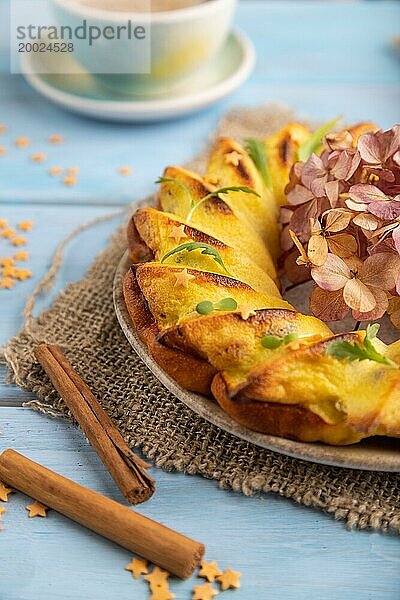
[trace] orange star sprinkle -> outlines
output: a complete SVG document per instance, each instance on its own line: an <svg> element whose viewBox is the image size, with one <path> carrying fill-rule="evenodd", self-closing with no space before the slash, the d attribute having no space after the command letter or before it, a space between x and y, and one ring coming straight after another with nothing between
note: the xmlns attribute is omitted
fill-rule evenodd
<svg viewBox="0 0 400 600"><path fill-rule="evenodd" d="M6 228L1 231L0 235L5 238L10 238L15 235L15 230L11 228Z"/></svg>
<svg viewBox="0 0 400 600"><path fill-rule="evenodd" d="M45 517L47 516L46 511L50 509L38 501L35 501L32 505L28 505L25 509L29 511L29 518L40 517Z"/></svg>
<svg viewBox="0 0 400 600"><path fill-rule="evenodd" d="M0 258L0 267L9 267L14 265L14 259L10 257L2 257L4 258Z"/></svg>
<svg viewBox="0 0 400 600"><path fill-rule="evenodd" d="M149 582L151 590L156 591L152 588L160 587L164 587L167 585L167 581L169 576L168 572L163 570L156 566L155 566L152 572L144 577L145 580Z"/></svg>
<svg viewBox="0 0 400 600"><path fill-rule="evenodd" d="M19 230L24 231L30 231L32 228L33 227L33 223L30 221L21 221L17 226Z"/></svg>
<svg viewBox="0 0 400 600"><path fill-rule="evenodd" d="M0 500L4 502L7 502L8 500L8 496L13 490L7 487L1 482L0 483Z"/></svg>
<svg viewBox="0 0 400 600"><path fill-rule="evenodd" d="M194 594L193 592L192 600L212 600L213 597L219 594L219 591L212 587L211 583L207 582L201 586L196 586L193 588Z"/></svg>
<svg viewBox="0 0 400 600"><path fill-rule="evenodd" d="M30 144L30 140L28 137L22 136L15 140L15 143L16 147L21 148L26 147Z"/></svg>
<svg viewBox="0 0 400 600"><path fill-rule="evenodd" d="M124 569L131 572L134 579L138 579L139 578L141 574L145 574L148 573L148 561L144 559L136 558L136 557L132 559L132 560Z"/></svg>
<svg viewBox="0 0 400 600"><path fill-rule="evenodd" d="M121 166L119 169L119 174L123 176L128 176L132 174L133 172L133 171L132 167L126 166Z"/></svg>
<svg viewBox="0 0 400 600"><path fill-rule="evenodd" d="M172 600L175 598L175 594L171 593L167 587L163 588L164 587L160 587L153 590L152 591L152 595L150 596L150 600Z"/></svg>
<svg viewBox="0 0 400 600"><path fill-rule="evenodd" d="M4 156L7 152L7 148L3 146L0 146L0 156Z"/></svg>
<svg viewBox="0 0 400 600"><path fill-rule="evenodd" d="M62 172L62 168L57 166L55 166L48 169L48 171L49 175L53 176L57 176L61 175Z"/></svg>
<svg viewBox="0 0 400 600"><path fill-rule="evenodd" d="M13 257L16 261L24 261L28 260L29 256L30 256L28 252L24 251L20 251L20 252L15 253Z"/></svg>
<svg viewBox="0 0 400 600"><path fill-rule="evenodd" d="M240 582L241 572L235 572L228 568L224 573L216 578L220 584L223 591L230 589L235 589L240 588Z"/></svg>
<svg viewBox="0 0 400 600"><path fill-rule="evenodd" d="M43 152L39 152L32 154L31 157L30 157L32 161L36 163L41 163L45 161L47 157L46 156Z"/></svg>
<svg viewBox="0 0 400 600"><path fill-rule="evenodd" d="M32 277L32 273L30 270L24 269L16 269L15 271L15 275L12 276L21 281L24 281L29 278Z"/></svg>
<svg viewBox="0 0 400 600"><path fill-rule="evenodd" d="M26 240L24 237L18 236L14 236L16 237L12 237L10 241L15 246L22 246L26 244Z"/></svg>
<svg viewBox="0 0 400 600"><path fill-rule="evenodd" d="M64 185L68 186L72 186L76 185L77 181L78 180L74 177L72 176L66 176L63 181Z"/></svg>
<svg viewBox="0 0 400 600"><path fill-rule="evenodd" d="M9 266L5 266L2 270L2 276L6 278L10 277L11 278L16 278L17 271L18 271L14 266L10 265Z"/></svg>
<svg viewBox="0 0 400 600"><path fill-rule="evenodd" d="M217 562L212 562L208 563L204 561L201 562L201 567L198 573L199 577L204 577L209 582L213 582L217 576L222 575L222 571L218 567Z"/></svg>
<svg viewBox="0 0 400 600"><path fill-rule="evenodd" d="M53 134L48 137L48 141L53 144L59 144L63 142L64 140L63 136L59 134Z"/></svg>
<svg viewBox="0 0 400 600"><path fill-rule="evenodd" d="M183 224L179 226L175 225L171 228L170 233L168 237L168 239L173 239L177 244L183 238L187 238L187 236L185 233L185 224L184 226Z"/></svg>
<svg viewBox="0 0 400 600"><path fill-rule="evenodd" d="M182 287L187 289L188 285L191 280L195 279L194 275L188 273L187 269L186 268L181 271L177 273L173 273L176 280L174 286L175 287L181 286Z"/></svg>
<svg viewBox="0 0 400 600"><path fill-rule="evenodd" d="M0 124L0 134L2 134L6 132L7 130L7 126L5 124L1 123Z"/></svg>
<svg viewBox="0 0 400 600"><path fill-rule="evenodd" d="M240 161L243 157L239 152L235 151L225 155L225 161L228 165L230 164L236 167L237 166L239 165Z"/></svg>
<svg viewBox="0 0 400 600"><path fill-rule="evenodd" d="M1 517L5 512L6 509L4 507L0 507L0 520L1 518Z"/></svg>
<svg viewBox="0 0 400 600"><path fill-rule="evenodd" d="M16 283L14 279L8 277L4 277L0 279L0 288L3 289L12 289Z"/></svg>
<svg viewBox="0 0 400 600"><path fill-rule="evenodd" d="M8 221L5 219L0 218L0 228L4 228L8 225Z"/></svg>

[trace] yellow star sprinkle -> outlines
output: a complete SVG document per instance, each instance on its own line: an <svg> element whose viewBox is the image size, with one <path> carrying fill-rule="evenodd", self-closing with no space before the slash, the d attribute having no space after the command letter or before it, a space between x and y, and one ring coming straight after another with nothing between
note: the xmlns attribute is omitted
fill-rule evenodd
<svg viewBox="0 0 400 600"><path fill-rule="evenodd" d="M4 156L7 152L7 148L3 146L0 146L0 156Z"/></svg>
<svg viewBox="0 0 400 600"><path fill-rule="evenodd" d="M144 559L137 558L133 558L131 562L125 567L125 570L132 572L132 576L135 580L139 578L141 574L145 574L148 573L148 561Z"/></svg>
<svg viewBox="0 0 400 600"><path fill-rule="evenodd" d="M132 174L133 172L133 171L132 167L126 166L121 166L119 169L119 174L123 176L128 176Z"/></svg>
<svg viewBox="0 0 400 600"><path fill-rule="evenodd" d="M24 237L18 236L14 236L16 237L12 237L10 241L15 246L22 246L26 244L26 240Z"/></svg>
<svg viewBox="0 0 400 600"><path fill-rule="evenodd" d="M15 230L11 228L6 228L1 231L0 235L5 238L10 238L15 235Z"/></svg>
<svg viewBox="0 0 400 600"><path fill-rule="evenodd" d="M53 176L57 176L61 175L62 172L62 168L57 166L55 166L48 169L48 171L49 175Z"/></svg>
<svg viewBox="0 0 400 600"><path fill-rule="evenodd" d="M0 124L0 134L2 134L6 132L7 130L7 126L5 124L1 123Z"/></svg>
<svg viewBox="0 0 400 600"><path fill-rule="evenodd" d="M0 507L0 520L1 518L1 517L5 512L6 509L4 507Z"/></svg>
<svg viewBox="0 0 400 600"><path fill-rule="evenodd" d="M173 239L177 244L183 238L187 238L187 236L185 233L185 224L184 226L183 224L179 226L175 225L171 228L170 233L168 237L168 239Z"/></svg>
<svg viewBox="0 0 400 600"><path fill-rule="evenodd" d="M34 224L30 221L26 220L27 221L21 221L17 226L19 230L24 231L29 231L32 229L33 225Z"/></svg>
<svg viewBox="0 0 400 600"><path fill-rule="evenodd" d="M2 257L4 258L0 258L0 267L9 267L14 265L14 259L10 257Z"/></svg>
<svg viewBox="0 0 400 600"><path fill-rule="evenodd" d="M217 580L220 584L223 591L230 589L236 589L240 587L240 582L241 572L235 572L228 568L223 574L217 577Z"/></svg>
<svg viewBox="0 0 400 600"><path fill-rule="evenodd" d="M243 157L239 152L235 151L225 155L225 161L228 165L230 164L236 167L239 165L240 161Z"/></svg>
<svg viewBox="0 0 400 600"><path fill-rule="evenodd" d="M3 267L2 272L2 276L6 278L10 277L11 278L16 278L17 271L16 267L15 267L11 265Z"/></svg>
<svg viewBox="0 0 400 600"><path fill-rule="evenodd" d="M212 185L218 185L220 180L218 176L213 174L209 174L204 177L204 181L209 184Z"/></svg>
<svg viewBox="0 0 400 600"><path fill-rule="evenodd" d="M14 279L8 277L4 277L0 279L0 288L3 289L12 289L16 283Z"/></svg>
<svg viewBox="0 0 400 600"><path fill-rule="evenodd" d="M212 600L213 597L219 594L219 591L212 587L211 583L208 582L200 586L196 586L193 588L194 594L193 592L192 600Z"/></svg>
<svg viewBox="0 0 400 600"><path fill-rule="evenodd" d="M0 483L0 500L4 502L7 502L8 500L8 496L13 490L7 487L1 482Z"/></svg>
<svg viewBox="0 0 400 600"><path fill-rule="evenodd" d="M30 270L24 269L16 269L15 271L15 275L12 276L21 281L24 281L29 278L32 277L32 273Z"/></svg>
<svg viewBox="0 0 400 600"><path fill-rule="evenodd" d="M30 256L28 252L24 251L20 251L20 252L15 253L13 258L17 261L24 261L28 260L29 256ZM1 265L1 261L0 263Z"/></svg>
<svg viewBox="0 0 400 600"><path fill-rule="evenodd" d="M188 285L191 280L195 279L195 276L188 273L187 269L186 268L181 271L177 273L173 273L176 280L174 286L175 287L181 286L182 287L187 289Z"/></svg>
<svg viewBox="0 0 400 600"><path fill-rule="evenodd" d="M36 163L41 163L45 161L47 157L46 156L43 152L39 152L32 154L31 157L30 157L32 161Z"/></svg>
<svg viewBox="0 0 400 600"><path fill-rule="evenodd" d="M254 309L254 308L248 305L243 305L239 307L239 308L242 319L246 321L247 319L248 321L249 317L257 315Z"/></svg>
<svg viewBox="0 0 400 600"><path fill-rule="evenodd" d="M154 591L156 587L164 587L167 585L167 581L169 576L168 572L163 570L156 566L155 566L152 572L144 577L145 580L149 582L151 590Z"/></svg>
<svg viewBox="0 0 400 600"><path fill-rule="evenodd" d="M15 145L19 148L27 147L30 143L30 139L24 136L21 136L15 140Z"/></svg>
<svg viewBox="0 0 400 600"><path fill-rule="evenodd" d="M0 218L0 228L3 228L7 227L8 223L8 221L6 219Z"/></svg>
<svg viewBox="0 0 400 600"><path fill-rule="evenodd" d="M208 582L213 582L217 576L222 575L222 571L218 567L216 561L208 563L202 560L201 567L198 573L199 577L204 577Z"/></svg>
<svg viewBox="0 0 400 600"><path fill-rule="evenodd" d="M29 518L40 517L45 517L47 516L46 511L50 509L38 501L35 501L32 505L28 505L25 509L29 511Z"/></svg>
<svg viewBox="0 0 400 600"><path fill-rule="evenodd" d="M63 142L64 140L63 136L59 134L53 134L48 137L48 141L53 144L59 144Z"/></svg>

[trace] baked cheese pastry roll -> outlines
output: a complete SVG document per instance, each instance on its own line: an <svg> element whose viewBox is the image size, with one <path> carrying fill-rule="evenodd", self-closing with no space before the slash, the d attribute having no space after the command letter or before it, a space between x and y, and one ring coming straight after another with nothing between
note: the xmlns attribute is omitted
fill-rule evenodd
<svg viewBox="0 0 400 600"><path fill-rule="evenodd" d="M167 260L167 264L184 265L188 267L211 272L224 273L220 265L216 263L212 256L201 253L201 248L197 251L187 253L184 248L179 252L173 253L174 249L191 242L206 244L218 252L228 272L235 278L246 283L255 290L271 296L281 296L278 288L272 278L274 274L266 272L250 259L247 255L198 229L186 224L171 213L162 212L150 207L138 210L132 218L128 228L128 235L130 255L133 262L140 262L142 257L147 255L156 261L161 261L166 255L171 254Z"/></svg>
<svg viewBox="0 0 400 600"><path fill-rule="evenodd" d="M172 266L156 262L148 262L134 266L136 280L141 291L146 299L150 311L154 317L160 330L175 325L185 319L197 316L196 309L197 305L205 300L214 304L218 304L227 298L233 299L237 305L247 311L270 307L292 309L291 305L280 297L266 295L255 290L245 283L225 275L189 268Z"/></svg>
<svg viewBox="0 0 400 600"><path fill-rule="evenodd" d="M258 364L247 374L246 381L233 388L224 372L218 372L212 382L212 391L222 408L236 420L255 430L267 433L275 433L304 441L322 441L329 444L341 445L354 443L372 435L383 435L400 436L400 382L398 370L390 366L370 361L339 361L326 353L327 346L338 341L362 342L366 332L355 332L331 337L313 344L293 346L290 352L277 354L274 359ZM286 419L290 407L299 407L298 420ZM276 408L273 413L280 425L271 425L271 418L265 416L272 405ZM377 339L374 343L379 351L385 354L386 346Z"/></svg>
<svg viewBox="0 0 400 600"><path fill-rule="evenodd" d="M262 269L276 278L276 269L274 261L269 250L261 237L238 209L232 207L226 193L221 197L211 197L200 203L188 221L188 217L192 206L198 203L216 189L205 183L201 177L184 169L172 167L168 167L164 173L164 182L160 185L159 200L160 208L164 211L174 214L188 224L192 225L245 254ZM186 187L190 194L176 183L176 179Z"/></svg>

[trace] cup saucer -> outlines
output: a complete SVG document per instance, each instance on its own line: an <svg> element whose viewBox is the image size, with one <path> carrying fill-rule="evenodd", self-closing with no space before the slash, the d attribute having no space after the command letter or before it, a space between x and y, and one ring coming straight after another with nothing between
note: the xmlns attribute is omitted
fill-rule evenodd
<svg viewBox="0 0 400 600"><path fill-rule="evenodd" d="M154 122L186 115L202 109L216 102L232 92L246 80L255 65L255 52L251 41L240 31L234 30L229 36L222 50L212 63L192 76L172 92L156 96L128 96L110 91L100 86L90 74L82 69L73 74L59 75L38 73L38 63L45 61L53 61L53 72L66 72L66 62L73 60L69 54L60 53L52 54L47 53L25 54L23 59L22 68L24 76L30 85L43 96L66 109L90 117L104 120L126 122Z"/></svg>

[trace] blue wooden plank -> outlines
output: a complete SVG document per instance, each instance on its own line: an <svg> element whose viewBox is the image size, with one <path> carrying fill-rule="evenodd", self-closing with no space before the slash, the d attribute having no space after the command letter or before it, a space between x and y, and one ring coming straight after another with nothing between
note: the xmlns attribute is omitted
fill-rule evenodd
<svg viewBox="0 0 400 600"><path fill-rule="evenodd" d="M320 513L271 495L267 499L251 498L218 489L214 482L181 474L167 473L154 469L158 491L149 502L138 507L138 511L206 543L208 558L243 572L242 587L233 596L239 600L305 600L321 598L328 600L364 600L369 597L384 600L396 600L400 586L400 555L398 538L375 533L347 531L343 525ZM51 511L47 519L27 519L25 508L29 499L19 493L11 496L3 521L6 529L0 533L1 555L0 568L1 600L107 600L111 598L143 600L149 596L144 581L135 582L123 569L131 556L126 552ZM77 429L62 421L55 421L26 409L0 408L0 419L3 435L0 439L0 451L11 445L17 450L76 481L120 501L120 493L98 459ZM172 581L171 587L178 600L190 598L190 588L200 582L196 578L186 582Z"/></svg>
<svg viewBox="0 0 400 600"><path fill-rule="evenodd" d="M258 51L258 65L249 83L223 103L187 119L151 126L116 125L91 121L69 114L41 99L19 77L6 75L6 54L4 50L0 83L0 120L10 123L10 132L1 138L9 147L9 154L0 159L0 200L24 202L26 198L43 202L67 201L78 203L126 203L150 192L154 181L166 164L183 162L201 148L225 109L236 104L255 104L273 100L289 104L305 116L323 120L341 113L347 119L372 118L386 128L399 119L398 57L389 49L390 37L395 33L400 12L400 5L395 2L364 3L329 4L318 2L250 2L241 5L237 20L254 41ZM81 172L78 185L67 190L59 180L50 178L47 173L49 163L64 166L80 166ZM33 143L29 151L16 150L11 143L20 134L31 136ZM66 143L59 147L50 147L45 141L47 134L60 131L66 135ZM34 150L45 150L50 157L47 165L35 165L27 157ZM135 167L134 176L125 178L117 174L118 167L125 164Z"/></svg>

